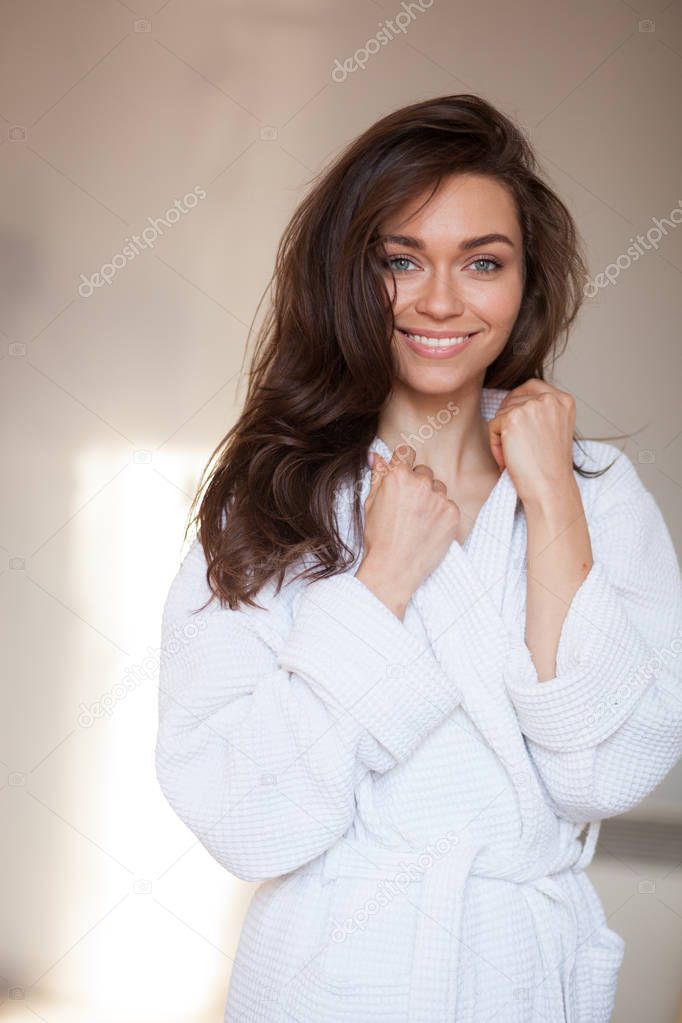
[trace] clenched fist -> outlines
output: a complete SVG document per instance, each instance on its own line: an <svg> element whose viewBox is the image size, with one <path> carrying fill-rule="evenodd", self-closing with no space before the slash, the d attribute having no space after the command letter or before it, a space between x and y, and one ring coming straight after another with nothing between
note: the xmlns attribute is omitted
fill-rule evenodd
<svg viewBox="0 0 682 1023"><path fill-rule="evenodd" d="M460 510L456 503L448 498L445 484L434 477L432 470L423 464L414 465L416 450L405 443L397 447L388 463L375 452L370 491L365 502L364 557L355 576L368 586L401 620L411 595L440 562L455 538L460 520Z"/></svg>

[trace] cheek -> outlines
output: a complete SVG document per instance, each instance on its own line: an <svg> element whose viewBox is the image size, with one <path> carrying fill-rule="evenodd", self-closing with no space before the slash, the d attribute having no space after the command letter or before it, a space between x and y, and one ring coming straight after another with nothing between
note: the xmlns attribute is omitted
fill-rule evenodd
<svg viewBox="0 0 682 1023"><path fill-rule="evenodd" d="M470 289L466 297L467 304L473 309L479 311L489 322L504 325L515 320L518 314L522 298L521 282L516 279L509 279L504 281L488 282L486 286L482 286Z"/></svg>
<svg viewBox="0 0 682 1023"><path fill-rule="evenodd" d="M389 296L393 297L393 307L396 308L404 307L417 291L416 287L409 287L402 280L397 280L395 287L395 295L393 289L393 285L390 280L387 284L387 291Z"/></svg>
<svg viewBox="0 0 682 1023"><path fill-rule="evenodd" d="M405 289L401 287L400 282L396 282L395 291L392 278L384 278L385 294L385 301L388 309L392 309L394 317L398 315L409 303L405 294Z"/></svg>

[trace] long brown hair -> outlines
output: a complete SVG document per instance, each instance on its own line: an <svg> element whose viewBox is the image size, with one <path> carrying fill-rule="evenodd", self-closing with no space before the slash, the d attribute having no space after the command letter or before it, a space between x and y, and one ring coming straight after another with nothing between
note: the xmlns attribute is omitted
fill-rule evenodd
<svg viewBox="0 0 682 1023"><path fill-rule="evenodd" d="M542 379L545 359L561 354L582 301L587 270L573 218L555 193L540 179L532 148L514 123L479 96L466 94L440 97L404 107L378 121L348 145L327 169L320 173L290 221L280 241L270 285L272 300L257 336L243 409L238 419L213 452L203 473L215 462L197 515L198 531L207 562L207 584L223 606L261 606L252 598L274 576L278 593L290 568L313 555L313 562L296 576L318 579L348 568L355 556L339 535L333 509L338 486L348 479L358 482L383 409L397 373L391 346L394 328L391 299L385 285L385 253L377 234L380 221L429 188L434 192L444 176L466 172L491 176L508 189L515 202L524 241L524 289L519 314L504 349L486 371L483 387L513 389L531 377ZM357 484L352 513L356 535L361 535L361 506ZM606 472L574 466L584 477ZM201 483L189 514L204 488Z"/></svg>

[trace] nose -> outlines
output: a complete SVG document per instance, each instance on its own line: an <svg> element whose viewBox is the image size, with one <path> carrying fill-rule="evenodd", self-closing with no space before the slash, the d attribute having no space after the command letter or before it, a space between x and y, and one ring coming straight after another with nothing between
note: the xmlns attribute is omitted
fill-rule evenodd
<svg viewBox="0 0 682 1023"><path fill-rule="evenodd" d="M457 288L451 277L446 272L435 272L424 276L421 285L415 304L415 311L437 319L445 319L461 315L464 309L464 304L457 292Z"/></svg>

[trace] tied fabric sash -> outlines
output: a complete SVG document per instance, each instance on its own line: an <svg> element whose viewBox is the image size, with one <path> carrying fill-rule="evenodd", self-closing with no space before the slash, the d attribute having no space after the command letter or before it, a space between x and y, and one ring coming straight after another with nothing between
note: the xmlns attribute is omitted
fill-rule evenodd
<svg viewBox="0 0 682 1023"><path fill-rule="evenodd" d="M407 871L418 871L417 903L418 915L407 1023L450 1023L456 1016L458 994L461 986L458 976L463 898L469 876L488 877L517 884L524 897L535 925L543 968L543 981L552 992L548 1002L555 1013L549 1023L575 1023L570 1001L571 981L578 945L578 921L572 900L555 878L564 870L580 870L590 861L599 828L599 822L590 825L584 847L576 839L567 856L556 857L554 866L547 860L540 862L522 854L515 862L506 855L503 861L496 861L489 844L482 843L466 830L460 833L447 851L438 855L425 868L423 851L408 849L391 849L350 838L343 838L324 855L320 878L323 883L340 878L361 878L400 882ZM564 940L553 908L557 903L564 909Z"/></svg>

